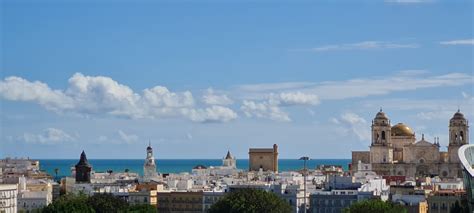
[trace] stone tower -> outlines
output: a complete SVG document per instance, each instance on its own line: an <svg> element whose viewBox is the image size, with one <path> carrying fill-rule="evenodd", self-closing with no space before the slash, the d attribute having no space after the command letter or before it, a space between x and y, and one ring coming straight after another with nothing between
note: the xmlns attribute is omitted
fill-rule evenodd
<svg viewBox="0 0 474 213"><path fill-rule="evenodd" d="M370 150L371 148L371 163L391 163L393 160L393 150L391 142L391 125L389 119L384 112L380 108L380 111L376 115L372 122L372 140Z"/></svg>
<svg viewBox="0 0 474 213"><path fill-rule="evenodd" d="M84 151L83 150L80 157L80 161L75 165L76 174L75 175L76 183L90 183L91 176L91 172L92 168L90 164L88 162L86 155Z"/></svg>
<svg viewBox="0 0 474 213"><path fill-rule="evenodd" d="M448 149L449 161L452 163L459 163L460 161L458 155L458 151L459 147L465 144L469 144L469 130L468 121L460 111L459 109L453 116L450 120L449 127L449 142Z"/></svg>
<svg viewBox="0 0 474 213"><path fill-rule="evenodd" d="M153 150L150 143L146 150L147 154L144 165L144 181L149 181L153 179L153 178L157 178L158 176L156 169L155 159L153 155Z"/></svg>
<svg viewBox="0 0 474 213"><path fill-rule="evenodd" d="M235 157L232 156L229 150L227 153L227 154L223 160L223 166L226 167L230 167L235 169L236 167L236 161Z"/></svg>
<svg viewBox="0 0 474 213"><path fill-rule="evenodd" d="M249 171L260 171L258 170L278 172L278 147L275 143L272 148L250 148L249 151Z"/></svg>

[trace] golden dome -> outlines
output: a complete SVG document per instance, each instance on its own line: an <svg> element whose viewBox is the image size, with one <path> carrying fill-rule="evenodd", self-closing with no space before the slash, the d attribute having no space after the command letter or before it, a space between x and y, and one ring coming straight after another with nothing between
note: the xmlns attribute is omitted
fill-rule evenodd
<svg viewBox="0 0 474 213"><path fill-rule="evenodd" d="M399 123L395 125L391 128L391 134L394 136L414 136L414 133L411 128L406 125L402 123Z"/></svg>

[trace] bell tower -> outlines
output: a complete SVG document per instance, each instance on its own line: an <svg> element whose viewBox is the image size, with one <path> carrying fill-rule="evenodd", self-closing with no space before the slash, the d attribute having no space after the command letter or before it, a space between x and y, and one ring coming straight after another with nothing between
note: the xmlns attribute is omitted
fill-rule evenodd
<svg viewBox="0 0 474 213"><path fill-rule="evenodd" d="M372 122L372 145L386 145L384 146L391 144L390 135L391 137L391 126L389 118L388 118L381 108L380 110L376 115L376 116Z"/></svg>
<svg viewBox="0 0 474 213"><path fill-rule="evenodd" d="M468 120L465 118L463 113L461 113L459 109L458 110L453 116L450 120L449 125L449 143L448 148L449 158L450 162L454 163L458 163L460 162L459 158L457 154L459 147L466 144L469 144L469 131Z"/></svg>
<svg viewBox="0 0 474 213"><path fill-rule="evenodd" d="M376 115L372 122L372 127L371 125L372 133L372 139L370 149L371 157L371 163L393 163L393 150L391 142L391 126L390 121L386 114L385 114L381 108L380 110Z"/></svg>
<svg viewBox="0 0 474 213"><path fill-rule="evenodd" d="M151 146L151 142L150 141L149 145L146 150L147 153L144 165L144 181L147 182L153 179L153 178L157 178L158 176L156 169L155 159L153 155L153 150Z"/></svg>
<svg viewBox="0 0 474 213"><path fill-rule="evenodd" d="M92 167L89 163L87 159L86 155L84 151L82 151L79 162L75 165L75 173L76 171L75 177L76 183L90 183L91 177L91 173Z"/></svg>

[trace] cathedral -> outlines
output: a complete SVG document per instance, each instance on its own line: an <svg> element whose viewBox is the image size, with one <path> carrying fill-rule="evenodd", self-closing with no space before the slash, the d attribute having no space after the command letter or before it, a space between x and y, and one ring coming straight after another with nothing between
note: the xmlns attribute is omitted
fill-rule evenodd
<svg viewBox="0 0 474 213"><path fill-rule="evenodd" d="M440 151L440 147L439 138L434 138L434 142L430 142L422 135L421 140L417 141L416 135L410 127L403 123L399 123L392 126L389 118L381 109L376 115L372 122L371 132L372 138L370 147L370 151L352 151L352 157L351 172L355 172L359 163L370 163L374 172L380 175L404 176L413 178L417 177L436 176L443 178L461 178L462 171L458 154L459 147L469 143L469 130L468 121L460 111L458 110L449 121L449 141L447 151Z"/></svg>

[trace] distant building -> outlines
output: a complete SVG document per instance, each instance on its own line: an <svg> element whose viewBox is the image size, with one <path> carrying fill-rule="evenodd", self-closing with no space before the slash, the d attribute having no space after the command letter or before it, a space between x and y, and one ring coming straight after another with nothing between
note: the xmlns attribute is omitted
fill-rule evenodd
<svg viewBox="0 0 474 213"><path fill-rule="evenodd" d="M237 169L236 162L236 158L231 155L230 151L228 151L227 154L223 160L223 167L227 167L235 169L236 167Z"/></svg>
<svg viewBox="0 0 474 213"><path fill-rule="evenodd" d="M449 143L447 152L440 151L440 146L439 139L435 138L433 144L423 137L417 143L415 135L412 129L405 124L401 123L392 126L388 116L381 110L376 115L372 122L372 141L370 147L370 151L352 151L352 173L356 170L359 162L366 164L370 162L373 171L380 175L389 175L406 176L412 178L416 177L439 176L442 178L456 178L461 177L460 161L456 151L463 145L469 143L469 130L468 121L460 111L458 110L449 121Z"/></svg>
<svg viewBox="0 0 474 213"><path fill-rule="evenodd" d="M157 195L158 201L157 206L158 212L163 213L180 213L184 212L189 213L201 213L203 209L203 192L158 192Z"/></svg>
<svg viewBox="0 0 474 213"><path fill-rule="evenodd" d="M144 168L144 180L145 182L149 181L158 177L157 171L156 168L155 159L153 155L153 150L151 146L151 144L150 143L146 150L147 152L146 161L145 159Z"/></svg>
<svg viewBox="0 0 474 213"><path fill-rule="evenodd" d="M76 183L90 183L91 178L91 174L92 168L87 159L85 152L84 151L81 153L80 160L75 166L75 177Z"/></svg>
<svg viewBox="0 0 474 213"><path fill-rule="evenodd" d="M0 184L0 212L5 213L16 213L17 211L17 203L18 189L18 185L16 184Z"/></svg>
<svg viewBox="0 0 474 213"><path fill-rule="evenodd" d="M17 202L18 203L17 207L19 212L30 212L44 207L52 203L54 195L53 192L58 185L57 183L51 182L48 180L29 179L25 177L19 177L19 184Z"/></svg>
<svg viewBox="0 0 474 213"><path fill-rule="evenodd" d="M415 190L415 186L409 185L394 185L390 187L390 198L391 202L396 203L402 206L406 209L408 213L426 213L428 208L426 200L425 192L422 190Z"/></svg>
<svg viewBox="0 0 474 213"><path fill-rule="evenodd" d="M460 203L461 205L461 200L466 196L466 192L461 190L441 190L436 192L435 192L427 198L429 211L431 213L450 213L456 202Z"/></svg>
<svg viewBox="0 0 474 213"><path fill-rule="evenodd" d="M40 171L39 160L32 160L28 158L7 158L9 157L0 160L0 184L17 184L20 177L24 176L30 179L51 179L51 176L46 173L47 172Z"/></svg>
<svg viewBox="0 0 474 213"><path fill-rule="evenodd" d="M264 171L271 171L278 172L278 147L275 143L272 148L250 148L249 151L249 170L252 171L258 171L261 169Z"/></svg>
<svg viewBox="0 0 474 213"><path fill-rule="evenodd" d="M212 205L213 205L219 201L225 194L225 192L220 192L206 191L204 192L203 193L203 208L202 212L208 212Z"/></svg>
<svg viewBox="0 0 474 213"><path fill-rule="evenodd" d="M330 191L325 191L313 194L310 195L310 208L312 213L317 213L338 212L342 212L343 209L348 207L354 203L363 200L371 199L373 196L372 192L360 192L356 190L334 190Z"/></svg>
<svg viewBox="0 0 474 213"><path fill-rule="evenodd" d="M458 154L459 157L462 165L463 171L463 175L464 189L466 190L469 207L471 213L474 209L474 171L473 167L474 163L474 145L464 145L459 149Z"/></svg>
<svg viewBox="0 0 474 213"><path fill-rule="evenodd" d="M128 192L128 203L132 205L137 205L146 204L156 206L157 204L157 191L155 190L149 190L151 191L145 190L141 190L143 191L136 191Z"/></svg>

